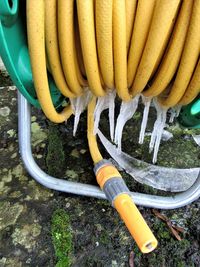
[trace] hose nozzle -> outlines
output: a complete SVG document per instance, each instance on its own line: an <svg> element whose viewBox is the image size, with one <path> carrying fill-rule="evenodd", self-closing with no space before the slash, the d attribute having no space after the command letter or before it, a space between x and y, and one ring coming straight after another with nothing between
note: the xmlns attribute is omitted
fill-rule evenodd
<svg viewBox="0 0 200 267"><path fill-rule="evenodd" d="M156 248L158 243L152 232L146 223L144 219L134 203L130 192L120 174L114 166L110 162L106 160L102 160L96 164L94 169L98 183L108 199L112 204L118 212L138 246L143 253L148 253L152 251Z"/></svg>

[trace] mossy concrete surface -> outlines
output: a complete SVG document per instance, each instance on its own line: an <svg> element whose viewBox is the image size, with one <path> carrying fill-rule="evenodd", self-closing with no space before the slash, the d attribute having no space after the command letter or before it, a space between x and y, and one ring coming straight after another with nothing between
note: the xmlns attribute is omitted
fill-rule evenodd
<svg viewBox="0 0 200 267"><path fill-rule="evenodd" d="M73 266L82 267L97 266L102 267L129 266L130 251L134 251L134 266L157 267L200 267L200 200L179 210L159 211L168 217L174 225L184 228L184 233L180 233L181 241L176 240L165 223L155 216L150 209L140 207L141 212L159 241L159 246L155 251L147 255L142 255L116 212L107 201L83 197L52 191L41 186L32 179L23 167L18 149L17 110L16 91L15 87L6 87L12 84L8 77L5 83L5 75L1 81L0 98L0 105L1 109L0 118L0 210L0 267L8 267L50 267L57 266L62 267ZM93 172L93 166L88 149L86 133L86 116L82 115L76 138L72 136L73 124L73 118L66 124L57 125L49 123L40 110L33 109L32 118L32 142L33 154L39 166L46 172L52 175L73 181L96 184ZM185 166L185 158L189 166L197 166L199 162L199 148L193 141L190 134L178 132L171 144L175 148L177 142L184 150L175 161L178 166ZM138 146L136 137L138 129L129 122L126 127L123 138L123 146L126 151L132 153L139 158L151 161L146 143L142 148ZM155 193L157 191L145 186L137 184L126 174L122 173L128 184L132 190ZM162 143L159 159L161 165L171 165L171 161L167 143ZM134 119L136 124L140 124L141 115L140 111ZM106 115L102 120L102 127L107 125ZM188 141L189 152L185 145ZM103 149L104 156L109 157Z"/></svg>
<svg viewBox="0 0 200 267"><path fill-rule="evenodd" d="M72 258L72 249L73 251L72 245L73 247L72 240L72 233L70 225L69 216L64 209L58 209L53 213L52 218L51 225L52 241L54 245L55 253L57 260L56 267L58 267L67 266L65 267L71 266L72 261L71 256Z"/></svg>

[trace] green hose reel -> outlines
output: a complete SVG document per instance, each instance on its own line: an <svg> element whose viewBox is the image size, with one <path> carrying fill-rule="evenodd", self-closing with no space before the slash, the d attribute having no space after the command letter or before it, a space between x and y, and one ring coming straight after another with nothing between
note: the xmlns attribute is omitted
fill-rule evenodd
<svg viewBox="0 0 200 267"><path fill-rule="evenodd" d="M187 128L200 128L200 95L199 98L196 99L188 105L182 108L182 109L179 116L179 121L181 125Z"/></svg>
<svg viewBox="0 0 200 267"><path fill-rule="evenodd" d="M33 105L37 107L40 107L35 91L33 81L31 69L30 60L27 44L26 23L26 0L2 0L0 3L0 55L14 83L26 99ZM200 98L198 98L190 104L182 108L179 117L179 121L182 126L189 128L200 128ZM62 104L64 98L56 87L56 86L51 75L48 72L48 77L51 94L54 105L57 107Z"/></svg>
<svg viewBox="0 0 200 267"><path fill-rule="evenodd" d="M26 24L26 0L2 0L0 3L0 55L11 78L13 82L26 99L33 105L37 107L40 107L35 91L33 81L27 43ZM55 106L57 107L62 104L64 98L57 89L52 77L48 73L48 77L51 94L52 99Z"/></svg>

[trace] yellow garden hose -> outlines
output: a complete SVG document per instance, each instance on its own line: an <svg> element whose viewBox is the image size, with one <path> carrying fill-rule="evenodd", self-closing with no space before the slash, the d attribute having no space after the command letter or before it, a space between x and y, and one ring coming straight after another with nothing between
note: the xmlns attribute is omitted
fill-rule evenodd
<svg viewBox="0 0 200 267"><path fill-rule="evenodd" d="M66 0L39 1L35 6L45 5L45 38L46 48L49 64L49 68L57 86L63 95L71 98L82 95L83 87L88 86L95 96L102 96L106 94L106 88L116 88L119 97L124 101L128 101L137 94L141 92L148 97L157 96L167 88L178 68L176 80L169 93L167 99L159 97L161 104L166 107L174 106L181 100L192 76L199 53L199 0L194 0L194 8L192 9L193 1L181 0L148 0L129 1L111 0L107 1L101 0L70 1ZM36 57L32 55L32 48L37 38L28 36L32 66L35 65ZM48 102L46 97L46 101L41 101L42 108L51 120L50 110L55 110L48 107L42 102ZM27 13L27 20L28 32L34 31L30 29L35 22L29 23L31 19L31 12ZM149 88L145 88L160 62L160 66ZM40 7L36 17L43 16L44 10ZM187 97L192 90L193 95L198 95L188 86ZM45 50L37 45L40 55ZM33 1L28 1L27 10L30 5L34 7ZM36 79L34 74L35 85L43 82ZM173 28L173 32L168 45L168 38ZM130 42L130 47L127 60L127 49ZM167 45L167 49L163 58L161 57ZM42 24L39 33L43 33ZM39 92L39 99L43 98ZM183 87L184 78L186 82ZM182 5L179 12L180 3ZM63 122L64 118L59 120ZM179 66L180 56L181 61ZM175 24L176 15L177 19ZM188 25L189 29L187 34Z"/></svg>
<svg viewBox="0 0 200 267"><path fill-rule="evenodd" d="M105 84L108 88L113 89L114 87L114 80L113 59L113 54L112 37L113 39L112 32L112 0L97 0L96 3L95 7L96 29L96 35L98 52L99 60L99 64L102 76L103 81L104 80Z"/></svg>
<svg viewBox="0 0 200 267"><path fill-rule="evenodd" d="M179 102L179 105L186 105L192 102L197 96L200 92L200 60L199 58L195 71L189 84L188 87L185 92L183 96Z"/></svg>
<svg viewBox="0 0 200 267"><path fill-rule="evenodd" d="M195 0L193 6L192 14L185 45L178 70L174 83L167 98L161 98L159 99L161 104L165 107L172 107L174 106L180 101L184 94L190 81L198 59L200 51L200 32L199 28L200 22L200 0Z"/></svg>
<svg viewBox="0 0 200 267"><path fill-rule="evenodd" d="M173 31L169 45L160 66L156 75L156 76L152 82L152 86L151 86L144 91L143 90L143 95L147 97L151 97L156 96L163 92L167 86L168 86L174 75L178 67L179 62L180 60L184 45L188 27L189 26L190 18L192 10L193 2L192 0L191 1L185 0L182 5L180 12Z"/></svg>
<svg viewBox="0 0 200 267"><path fill-rule="evenodd" d="M79 70L76 65L77 59L76 51L75 46L74 19L73 21L74 15L74 1L58 0L60 1L56 1L58 6L58 25L59 41L59 45L62 63L63 69L65 74L66 80L72 92L79 96L82 92L82 88L77 76L77 71L80 71ZM50 1L46 0L48 1L46 2L52 2Z"/></svg>
<svg viewBox="0 0 200 267"><path fill-rule="evenodd" d="M75 32L75 48L77 51L77 55L78 65L80 66L80 70L83 77L86 78L86 74L83 58L82 50L81 48L80 33L78 24L77 9L75 11L74 17L75 16L74 22ZM86 82L87 84L87 81Z"/></svg>
<svg viewBox="0 0 200 267"><path fill-rule="evenodd" d="M45 37L47 56L50 70L56 84L59 89L64 96L72 98L76 96L69 89L64 76L60 60L58 45L57 23L57 15L56 0L52 0L52 1L45 0Z"/></svg>
<svg viewBox="0 0 200 267"><path fill-rule="evenodd" d="M97 57L96 41L95 36L94 12L94 2L90 0L77 0L78 19L80 32L80 36L84 62L89 86L92 92L97 96L101 96L105 95L105 93L104 89L101 84L100 75Z"/></svg>
<svg viewBox="0 0 200 267"><path fill-rule="evenodd" d="M140 63L138 67L133 85L131 89L131 94L134 96L143 91L157 64L166 45L166 41L171 31L178 8L179 8L180 0L160 0L155 2L156 3L154 12L149 33Z"/></svg>
<svg viewBox="0 0 200 267"><path fill-rule="evenodd" d="M126 39L126 14L125 1L118 0L114 0L113 3L113 37L114 57L114 61L115 81L115 85L118 95L123 101L127 101L131 99L127 85L127 60Z"/></svg>
<svg viewBox="0 0 200 267"><path fill-rule="evenodd" d="M127 68L128 74L127 80L128 78L128 87L131 87L137 70L138 65L140 61L142 54L148 35L151 22L154 8L156 0L139 0L138 2L135 20L133 30L132 36L129 53L128 56L128 64Z"/></svg>
<svg viewBox="0 0 200 267"><path fill-rule="evenodd" d="M125 0L126 14L126 44L127 52L128 54L131 39L133 28L135 16L137 4L137 1L135 0Z"/></svg>
<svg viewBox="0 0 200 267"><path fill-rule="evenodd" d="M103 158L100 153L98 147L96 139L96 137L94 134L94 112L96 104L96 97L92 97L92 98L89 104L88 103L87 125L87 135L90 151L90 153L94 163L95 164L102 160Z"/></svg>
<svg viewBox="0 0 200 267"><path fill-rule="evenodd" d="M52 102L48 83L47 68L53 77L56 85L62 94L68 98L78 98L77 102L85 97L85 92L92 91L91 98L87 107L88 111L87 134L90 152L95 166L95 172L98 183L120 215L142 252L146 253L152 251L157 245L157 241L134 204L129 191L119 173L112 164L103 159L98 147L96 137L94 133L94 115L97 99L107 95L110 89L115 90L121 100L127 102L139 94L152 98L156 96L165 109L177 105L187 105L200 93L200 0L80 0L27 0L27 33L30 58L35 90L42 109L48 119L56 123L65 122L72 114L72 109L70 105L64 108L62 112L58 113ZM162 93L167 93L166 98Z"/></svg>
<svg viewBox="0 0 200 267"><path fill-rule="evenodd" d="M54 108L50 94L47 76L46 64L45 45L44 22L45 11L44 0L28 0L27 3L27 26L28 36L29 50L31 61L32 70L37 96L44 112L46 116L56 123L61 123L68 119L72 114L72 110L70 106L65 107L61 113L58 113Z"/></svg>

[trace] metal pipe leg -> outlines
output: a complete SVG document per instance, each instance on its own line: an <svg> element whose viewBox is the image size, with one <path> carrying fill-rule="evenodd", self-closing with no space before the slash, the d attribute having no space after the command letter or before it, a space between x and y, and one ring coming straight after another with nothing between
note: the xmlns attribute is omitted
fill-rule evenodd
<svg viewBox="0 0 200 267"><path fill-rule="evenodd" d="M31 132L30 128L31 124L31 113L30 106L26 99L18 92L18 122L19 142L19 146L22 159L25 166L29 174L37 181L41 184L48 188L64 192L73 194L99 198L106 199L105 194L101 191L99 187L82 183L72 182L61 179L56 178L49 175L40 169L40 168L36 163L33 157L31 149ZM176 195L172 197L167 197L157 196L146 194L132 192L132 196L135 203L142 206L163 209L173 209L181 207L187 205L196 200L200 197L200 173L197 179L191 188L184 192Z"/></svg>

